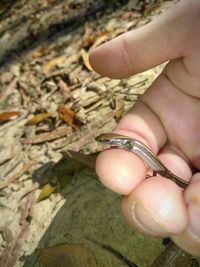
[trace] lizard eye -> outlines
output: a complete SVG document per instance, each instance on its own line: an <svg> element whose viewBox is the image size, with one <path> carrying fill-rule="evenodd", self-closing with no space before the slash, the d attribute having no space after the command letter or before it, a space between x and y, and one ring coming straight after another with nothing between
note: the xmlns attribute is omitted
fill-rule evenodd
<svg viewBox="0 0 200 267"><path fill-rule="evenodd" d="M124 144L124 148L128 150L131 150L133 146L131 141L126 141Z"/></svg>

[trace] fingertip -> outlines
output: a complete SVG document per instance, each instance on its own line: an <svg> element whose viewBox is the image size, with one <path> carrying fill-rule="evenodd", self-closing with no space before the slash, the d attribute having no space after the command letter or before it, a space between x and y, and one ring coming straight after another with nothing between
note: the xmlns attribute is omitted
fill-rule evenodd
<svg viewBox="0 0 200 267"><path fill-rule="evenodd" d="M120 79L126 77L127 77L132 74L130 73L125 73L127 72L123 70L123 57L121 57L121 52L123 51L121 45L121 40L120 42L121 37L117 37L112 40L111 40L92 50L91 51L89 55L89 61L92 67L95 71L103 76L110 77L108 78L115 79Z"/></svg>
<svg viewBox="0 0 200 267"><path fill-rule="evenodd" d="M123 195L127 195L131 193L134 188L146 177L146 169L142 161L132 153L121 149L117 149L111 148L112 149L107 149L100 153L97 158L96 163L96 171L98 175L100 180L104 185L110 189L115 192Z"/></svg>
<svg viewBox="0 0 200 267"><path fill-rule="evenodd" d="M153 177L144 181L136 187L132 194L124 199L122 205L122 209L126 219L131 226L141 232L145 234L159 237L170 236L170 235L182 232L186 227L188 222L188 218L186 206L184 201L182 192L178 186L171 181L164 178L157 177Z"/></svg>
<svg viewBox="0 0 200 267"><path fill-rule="evenodd" d="M147 227L137 219L136 210L141 209L143 209L143 216L146 217L146 214L149 221L148 214L148 213L141 204L139 199L133 195L131 197L130 195L124 197L121 203L121 209L125 219L131 228L140 233L149 236L156 236L154 231L153 233L152 230ZM158 233L157 237L158 236L160 236Z"/></svg>

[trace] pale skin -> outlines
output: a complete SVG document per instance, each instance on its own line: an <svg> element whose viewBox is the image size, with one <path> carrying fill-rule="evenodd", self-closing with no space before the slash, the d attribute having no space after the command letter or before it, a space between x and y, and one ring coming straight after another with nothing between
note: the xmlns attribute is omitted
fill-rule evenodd
<svg viewBox="0 0 200 267"><path fill-rule="evenodd" d="M131 31L120 36L93 50L90 56L91 65L98 73L111 78L125 78L153 67L163 62L169 61L161 74L147 90L143 96L123 118L118 124L114 132L130 136L143 142L155 153L170 170L191 183L184 191L173 182L160 176L146 179L147 170L141 159L132 153L121 149L106 149L97 157L96 169L102 183L112 190L125 196L122 202L122 208L125 218L132 227L141 233L151 236L162 237L169 236L182 248L193 255L200 256L200 171L200 123L200 0L181 0L178 4L150 23L136 30Z"/></svg>

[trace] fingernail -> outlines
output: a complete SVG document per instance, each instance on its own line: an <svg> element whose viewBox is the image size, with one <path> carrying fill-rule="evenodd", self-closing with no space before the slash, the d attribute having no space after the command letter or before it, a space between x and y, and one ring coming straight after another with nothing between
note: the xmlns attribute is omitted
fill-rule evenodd
<svg viewBox="0 0 200 267"><path fill-rule="evenodd" d="M135 219L138 225L148 231L152 233L153 235L158 236L166 236L166 234L170 234L169 235L173 232L165 226L163 224L156 216L155 214L152 214L139 203L137 203L134 207L133 211L134 213Z"/></svg>

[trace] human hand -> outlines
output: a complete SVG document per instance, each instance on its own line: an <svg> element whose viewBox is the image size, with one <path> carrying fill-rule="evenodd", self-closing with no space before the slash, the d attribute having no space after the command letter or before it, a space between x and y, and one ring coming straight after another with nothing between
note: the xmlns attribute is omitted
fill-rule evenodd
<svg viewBox="0 0 200 267"><path fill-rule="evenodd" d="M94 69L101 74L113 78L124 78L151 68L163 62L169 61L163 71L141 98L117 125L114 132L130 136L144 142L174 174L192 183L184 191L173 182L160 176L146 179L147 170L143 163L136 155L123 150L110 148L102 152L97 158L96 169L101 181L110 189L125 196L122 202L122 209L126 219L133 228L147 235L161 237L170 236L178 246L191 254L200 256L200 172L196 172L200 167L200 43L200 0L182 0L177 5L155 20L141 28L124 34L94 50L90 56L90 62Z"/></svg>

